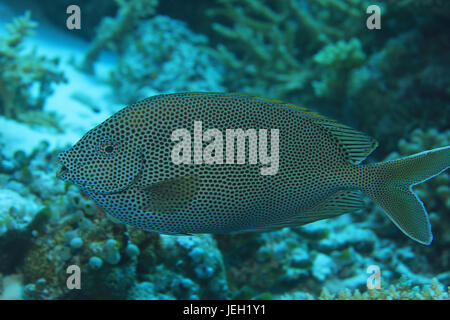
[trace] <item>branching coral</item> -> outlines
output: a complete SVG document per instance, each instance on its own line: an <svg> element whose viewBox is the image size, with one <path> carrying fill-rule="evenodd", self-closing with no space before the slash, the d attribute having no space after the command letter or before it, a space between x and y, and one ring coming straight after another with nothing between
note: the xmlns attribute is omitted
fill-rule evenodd
<svg viewBox="0 0 450 320"><path fill-rule="evenodd" d="M341 40L336 43L330 44L324 47L323 49L313 56L313 60L323 72L321 73L320 80L315 80L311 82L315 93L317 97L328 96L335 96L344 89L342 84L346 84L348 80L348 71L363 64L366 57L362 49L360 41L356 38L352 38L348 42Z"/></svg>
<svg viewBox="0 0 450 320"><path fill-rule="evenodd" d="M82 62L81 67L84 71L92 73L93 71L93 64L102 50L108 48L118 51L123 38L130 31L138 25L139 20L154 15L158 0L115 0L119 7L119 9L116 17L114 18L107 17L103 19L97 31L96 37L93 41Z"/></svg>
<svg viewBox="0 0 450 320"><path fill-rule="evenodd" d="M377 289L368 289L366 292L362 293L357 289L352 293L349 289L340 290L337 294L331 294L327 289L322 290L321 295L317 298L324 300L404 300L450 300L450 287L448 287L448 291L445 291L440 283L435 279L432 280L431 285L413 286L411 282L406 277L402 277L397 284L385 288Z"/></svg>
<svg viewBox="0 0 450 320"><path fill-rule="evenodd" d="M37 27L37 23L30 19L30 11L24 14L26 15L16 18L11 24L5 25L8 35L0 39L0 70L2 70L2 74L0 78L0 113L6 117L11 118L18 118L19 115L29 110L40 110L45 100L52 92L52 84L60 82L65 80L63 73L57 69L59 61L58 58L49 59L48 57L38 55L36 49L26 53L23 52L25 48L24 41L25 37L33 34L33 29Z"/></svg>
<svg viewBox="0 0 450 320"><path fill-rule="evenodd" d="M295 292L282 295L278 298L288 300L311 300L315 299L326 300L450 300L450 287L445 290L444 286L440 283L434 277L430 284L420 285L413 285L411 281L406 277L401 277L397 283L378 289L368 289L364 293L357 289L353 291L349 289L342 289L335 293L331 293L327 288L323 288L321 292L317 297L309 293L303 292Z"/></svg>
<svg viewBox="0 0 450 320"><path fill-rule="evenodd" d="M32 110L27 112L18 114L17 119L22 122L26 123L31 126L39 126L48 127L56 129L59 133L64 131L63 126L61 124L62 116L54 112L47 112L45 113L40 111L36 111Z"/></svg>
<svg viewBox="0 0 450 320"><path fill-rule="evenodd" d="M352 26L360 21L365 12L365 1L349 1L324 0L311 2L294 0L278 1L240 1L216 0L221 7L212 9L208 12L209 16L226 18L227 24L214 23L213 27L227 44L218 46L214 53L216 57L222 61L231 69L225 84L232 90L238 90L254 94L267 95L285 99L301 93L312 92L311 81L321 81L322 90L316 90L320 94L327 82L332 79L346 74L350 68L361 63L364 58L359 41L355 38L360 30ZM338 60L334 64L329 58L325 68L322 68L325 56L332 52L337 54ZM332 69L337 66L339 72ZM341 78L339 83L346 83ZM329 69L332 74L327 76Z"/></svg>

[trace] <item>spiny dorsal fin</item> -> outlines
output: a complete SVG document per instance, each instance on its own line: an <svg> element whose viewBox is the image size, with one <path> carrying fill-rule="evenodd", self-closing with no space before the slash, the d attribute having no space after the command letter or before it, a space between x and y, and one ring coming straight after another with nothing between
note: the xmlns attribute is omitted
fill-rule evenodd
<svg viewBox="0 0 450 320"><path fill-rule="evenodd" d="M354 164L358 164L364 160L378 145L377 141L371 137L350 127L333 120L325 118L318 118L313 121L318 124L330 132L342 149L348 161Z"/></svg>

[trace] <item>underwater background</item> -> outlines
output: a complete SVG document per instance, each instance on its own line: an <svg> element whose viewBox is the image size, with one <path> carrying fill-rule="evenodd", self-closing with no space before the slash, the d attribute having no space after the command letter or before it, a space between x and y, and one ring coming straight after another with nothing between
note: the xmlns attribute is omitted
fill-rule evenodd
<svg viewBox="0 0 450 320"><path fill-rule="evenodd" d="M450 2L443 0L394 0L377 2L361 0L54 0L1 1L0 6L0 299L449 299L450 271L450 192L449 173L444 173L414 188L429 212L434 238L430 246L421 245L403 235L378 207L367 199L365 211L294 228L286 228L271 232L234 235L171 236L145 232L122 224L107 216L77 187L56 178L58 154L80 139L83 134L126 105L155 94L188 91L237 92L286 101L315 110L374 137L381 144L366 162L371 163L399 157L450 144ZM366 25L368 5L378 5L381 10L381 29L369 29ZM66 8L77 4L81 11L81 29L68 29ZM69 289L66 283L70 265L80 266L82 289ZM381 272L381 289L368 289L367 282L373 271L375 265Z"/></svg>

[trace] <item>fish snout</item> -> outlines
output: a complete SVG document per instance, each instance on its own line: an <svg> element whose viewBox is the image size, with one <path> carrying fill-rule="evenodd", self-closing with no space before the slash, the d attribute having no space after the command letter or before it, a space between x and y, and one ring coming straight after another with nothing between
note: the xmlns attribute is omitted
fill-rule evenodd
<svg viewBox="0 0 450 320"><path fill-rule="evenodd" d="M68 180L70 173L69 169L66 165L64 159L64 153L63 153L58 156L58 160L57 161L62 165L56 173L56 177L63 180Z"/></svg>
<svg viewBox="0 0 450 320"><path fill-rule="evenodd" d="M66 180L69 175L69 170L66 166L62 165L62 167L57 171L56 176L61 179L64 180Z"/></svg>

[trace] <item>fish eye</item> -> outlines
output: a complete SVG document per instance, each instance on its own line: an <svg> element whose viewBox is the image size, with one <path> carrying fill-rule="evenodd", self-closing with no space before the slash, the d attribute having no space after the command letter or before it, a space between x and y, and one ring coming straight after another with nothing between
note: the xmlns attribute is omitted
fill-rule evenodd
<svg viewBox="0 0 450 320"><path fill-rule="evenodd" d="M114 151L114 146L110 145L109 145L104 148L105 152L110 154L111 153Z"/></svg>
<svg viewBox="0 0 450 320"><path fill-rule="evenodd" d="M104 155L109 157L114 155L116 152L118 148L119 144L112 140L106 139L102 141L101 141L98 149L100 153Z"/></svg>

